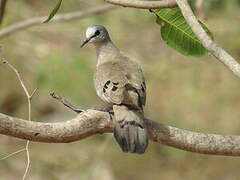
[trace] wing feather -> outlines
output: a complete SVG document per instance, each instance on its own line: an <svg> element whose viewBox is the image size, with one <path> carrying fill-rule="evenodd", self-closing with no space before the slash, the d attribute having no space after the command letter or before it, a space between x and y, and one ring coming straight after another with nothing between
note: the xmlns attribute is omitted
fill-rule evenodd
<svg viewBox="0 0 240 180"><path fill-rule="evenodd" d="M122 59L125 58L124 60L104 63L102 65L98 66L95 75L95 85L98 95L106 102L110 104L126 104L130 105L135 106L142 109L145 104L146 100L146 87L144 79L143 74L139 66L134 62L123 56Z"/></svg>

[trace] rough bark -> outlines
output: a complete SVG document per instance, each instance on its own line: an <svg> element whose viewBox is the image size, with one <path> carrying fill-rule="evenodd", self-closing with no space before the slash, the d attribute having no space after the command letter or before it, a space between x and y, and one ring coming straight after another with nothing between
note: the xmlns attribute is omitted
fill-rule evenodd
<svg viewBox="0 0 240 180"><path fill-rule="evenodd" d="M113 122L109 113L93 110L88 110L88 111L81 113L75 118L65 122L47 123L29 121L5 115L0 113L0 134L25 139L32 141L52 143L67 143L77 141L93 135L105 133L112 133L113 129ZM184 150L204 154L222 155L231 156L240 156L240 136L228 136L213 134L208 134L189 131L165 125L149 120L147 120L148 131L150 139L156 142Z"/></svg>

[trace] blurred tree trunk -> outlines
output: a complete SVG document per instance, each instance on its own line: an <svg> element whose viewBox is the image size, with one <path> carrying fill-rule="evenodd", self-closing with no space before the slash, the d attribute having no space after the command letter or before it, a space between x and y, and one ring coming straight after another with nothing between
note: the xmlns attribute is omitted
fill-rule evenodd
<svg viewBox="0 0 240 180"><path fill-rule="evenodd" d="M7 2L7 0L0 0L0 26L2 23L4 15Z"/></svg>

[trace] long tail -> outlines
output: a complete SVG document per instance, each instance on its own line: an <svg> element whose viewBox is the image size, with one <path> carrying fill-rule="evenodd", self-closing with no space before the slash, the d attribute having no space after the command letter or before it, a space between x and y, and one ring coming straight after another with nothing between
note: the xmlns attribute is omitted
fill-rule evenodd
<svg viewBox="0 0 240 180"><path fill-rule="evenodd" d="M148 145L148 136L144 120L144 115L142 111L140 110L132 109L127 107L123 105L114 105L113 108L115 119L116 121L114 129L114 136L116 140L120 146L123 152L137 153L140 154L144 153Z"/></svg>

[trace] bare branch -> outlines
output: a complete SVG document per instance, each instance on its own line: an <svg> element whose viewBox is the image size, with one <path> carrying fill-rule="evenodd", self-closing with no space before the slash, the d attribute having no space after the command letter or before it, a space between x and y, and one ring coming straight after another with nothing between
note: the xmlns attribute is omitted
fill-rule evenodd
<svg viewBox="0 0 240 180"><path fill-rule="evenodd" d="M197 19L194 15L187 1L188 0L176 0L177 3L182 12L182 13L186 20L189 25L198 38L206 49L210 51L213 55L214 56L230 69L234 74L240 78L240 64L229 54L211 39L203 29L199 23Z"/></svg>
<svg viewBox="0 0 240 180"><path fill-rule="evenodd" d="M62 97L58 95L53 92L49 94L55 99L59 101L64 105L72 110L77 113L80 113L84 111L85 110L80 109L76 107L67 100Z"/></svg>
<svg viewBox="0 0 240 180"><path fill-rule="evenodd" d="M8 60L3 59L3 63L8 65L10 69L11 68L13 70L17 77L22 87L27 98L30 97L30 96L26 87L24 84L23 80L18 71L14 66L7 61Z"/></svg>
<svg viewBox="0 0 240 180"><path fill-rule="evenodd" d="M84 113L80 113L76 118L65 122L53 123L45 123L29 121L24 120L8 116L0 113L0 134L26 139L33 141L43 142L60 143L64 143L76 141L85 138L94 134L101 133L112 132L113 125L111 121L108 113L91 110Z"/></svg>
<svg viewBox="0 0 240 180"><path fill-rule="evenodd" d="M83 139L92 135L106 133L111 133L113 130L113 123L109 114L110 113L93 110L88 110L82 113L81 113L75 118L66 122L48 123L36 122L28 121L5 115L0 113L0 134L11 136L32 141L54 143L67 143ZM222 135L198 133L180 129L170 126L163 125L159 123L147 120L147 125L150 138L154 141L163 144L187 151L195 152L205 154L236 156L240 156L240 136L226 136Z"/></svg>
<svg viewBox="0 0 240 180"><path fill-rule="evenodd" d="M105 12L113 9L118 7L116 7L111 5L105 5L101 6L93 8L83 11L78 11L70 13L60 14L55 16L48 24L53 23L61 22L79 19L88 16ZM18 23L12 25L1 30L0 31L0 39L5 37L11 34L16 32L33 26L42 24L43 25L47 25L42 22L48 17L46 16L43 17L39 17L28 19Z"/></svg>
<svg viewBox="0 0 240 180"><path fill-rule="evenodd" d="M134 0L128 1L130 0L104 0L107 2L112 4L121 6L125 7L140 8L145 9L149 9L166 8L170 8L177 7L175 0L170 0L154 1L148 1Z"/></svg>
<svg viewBox="0 0 240 180"><path fill-rule="evenodd" d="M30 99L32 99L36 92L38 88L35 88L31 94L30 97Z"/></svg>
<svg viewBox="0 0 240 180"><path fill-rule="evenodd" d="M49 94L53 97L51 98L53 98L57 100L65 106L72 110L73 111L77 113L80 113L86 111L84 110L79 108L74 105L68 100L64 98L59 95L57 95L57 94L53 92ZM113 114L113 108L111 107L103 107L99 108L92 108L92 110L107 112L111 114Z"/></svg>
<svg viewBox="0 0 240 180"><path fill-rule="evenodd" d="M0 158L0 161L7 159L10 157L14 156L15 155L24 151L26 151L26 148L22 148L24 149L21 149L10 154L2 158Z"/></svg>
<svg viewBox="0 0 240 180"><path fill-rule="evenodd" d="M36 88L30 96L30 94L26 87L20 74L16 68L11 64L2 56L2 52L0 51L1 52L1 56L3 63L8 65L9 68L13 71L14 71L20 83L25 94L27 98L28 106L28 120L31 121L31 100L33 96L37 89ZM25 180L27 173L29 169L30 164L30 160L29 147L30 141L28 140L25 147L27 158L27 164L22 180ZM14 153L13 153L8 156L9 157L17 153L18 151Z"/></svg>

